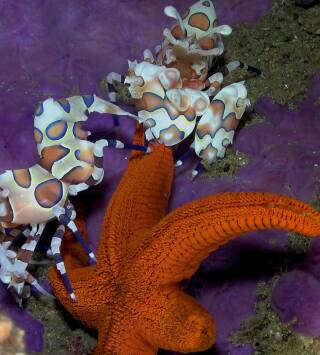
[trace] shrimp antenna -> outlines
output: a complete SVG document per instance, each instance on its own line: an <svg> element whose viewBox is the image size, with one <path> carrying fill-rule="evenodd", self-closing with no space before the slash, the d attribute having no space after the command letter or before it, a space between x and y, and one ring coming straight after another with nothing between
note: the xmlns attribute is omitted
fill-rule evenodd
<svg viewBox="0 0 320 355"><path fill-rule="evenodd" d="M176 9L175 7L171 6L167 6L164 8L164 12L166 16L173 18L177 20L181 28L184 33L186 32L185 29L182 18L181 17L179 13Z"/></svg>

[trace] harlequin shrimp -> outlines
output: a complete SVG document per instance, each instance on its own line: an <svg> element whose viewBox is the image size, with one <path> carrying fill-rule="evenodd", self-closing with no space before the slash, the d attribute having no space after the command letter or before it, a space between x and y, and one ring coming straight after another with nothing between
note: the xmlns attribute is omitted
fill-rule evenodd
<svg viewBox="0 0 320 355"><path fill-rule="evenodd" d="M147 148L139 145L125 144L118 140L102 139L93 143L86 140L90 133L82 129L81 124L88 119L88 114L94 112L133 116L115 105L93 95L88 96L75 96L62 100L47 99L39 105L34 117L34 133L40 158L39 163L29 168L14 170L9 170L0 175L0 223L2 234L2 240L0 253L1 259L0 277L3 283L7 283L14 288L18 296L22 296L25 289L25 281L29 282L41 292L47 294L27 270L30 261L47 222L56 219L59 225L51 241L51 251L66 288L71 298L75 301L76 297L69 282L64 264L60 254L60 248L66 226L69 228L87 253L92 264L96 261L94 254L81 235L74 221L77 213L68 198L69 195L75 195L91 186L99 184L102 180L104 175L103 162L103 149L107 147L119 149L134 149L147 152ZM14 239L21 232L27 238L17 253L9 249Z"/></svg>
<svg viewBox="0 0 320 355"><path fill-rule="evenodd" d="M0 270L0 278L3 283L8 284L11 282L14 271L14 262L16 261L17 255L15 251L7 249L5 240L4 243L0 244L0 263L1 267ZM31 285L41 293L49 297L53 296L45 290L38 282L29 272L25 271L24 274L24 279ZM22 297L27 299L30 295L30 288L27 286L23 287L23 292ZM5 234L2 230L1 233L1 239L2 241L8 238L9 234ZM21 304L21 296L20 299L16 297L16 293L13 293L14 298ZM28 234L27 229L25 232L25 236ZM12 236L9 237L12 238Z"/></svg>
<svg viewBox="0 0 320 355"><path fill-rule="evenodd" d="M165 7L164 12L167 16L171 17L177 20L171 29L166 28L163 32L165 38L161 45L155 48L155 53L156 57L154 60L155 64L176 68L180 71L183 82L183 86L201 90L204 89L204 84L209 75L209 71L213 66L216 58L222 54L224 50L222 36L227 36L231 34L232 30L230 26L226 25L217 26L217 18L214 6L211 1L199 1L194 4L181 16L177 10L172 6ZM146 50L145 57L149 55L153 60L151 51Z"/></svg>
<svg viewBox="0 0 320 355"><path fill-rule="evenodd" d="M192 173L194 178L198 173L202 162L209 166L218 159L224 157L227 146L232 143L236 128L246 108L250 104L244 82L234 83L223 88L212 97L204 92L188 88L182 88L180 73L177 69L160 66L145 62L130 67L129 74L124 81L129 84L129 91L138 109L138 118L145 128L145 134L147 142L156 142L168 146L172 146L180 143L194 132L195 137L191 147L200 159L199 163ZM190 154L190 150L177 161L177 166L181 166ZM219 75L216 75L215 81L219 82Z"/></svg>
<svg viewBox="0 0 320 355"><path fill-rule="evenodd" d="M176 88L181 88L182 85L179 71L177 69L154 65L146 62L142 62L131 67L125 81L129 84L129 90L132 97L138 110L138 119L146 129L145 134L147 142L156 141L167 146L172 146L178 144L194 130L197 116L203 114L209 103L209 99L207 95L199 91L187 88L181 89L177 92ZM178 102L177 93L183 95L183 99Z"/></svg>
<svg viewBox="0 0 320 355"><path fill-rule="evenodd" d="M163 32L165 38L163 42L155 48L155 58L149 49L144 50L144 61L157 65L175 68L180 71L182 82L182 86L200 90L208 90L212 94L215 90L214 76L210 75L215 67L216 58L222 55L224 51L222 36L227 36L231 34L232 30L230 26L226 25L218 26L215 9L211 1L207 0L205 1L199 1L194 4L181 16L177 10L172 6L165 7L164 12L167 16L171 17L177 20L171 29L166 28ZM108 74L106 78L110 101L116 102L116 91L113 85L113 81L124 82L125 77L113 72ZM262 74L260 70L237 60L227 64L222 70L225 75L238 68L243 68L258 75Z"/></svg>
<svg viewBox="0 0 320 355"><path fill-rule="evenodd" d="M233 143L235 131L245 111L246 107L250 105L250 101L247 97L247 91L244 82L238 82L227 86L221 89L212 99L207 109L198 122L195 132L195 139L189 148L193 149L202 162L208 166L212 164L219 158L224 158L227 147ZM176 162L176 166L181 166L190 155L190 149ZM201 167L200 162L191 173L194 178L198 174Z"/></svg>
<svg viewBox="0 0 320 355"><path fill-rule="evenodd" d="M217 25L217 18L215 9L211 1L199 1L194 4L181 16L173 6L169 6L164 9L164 14L177 20L171 29L165 29L164 32L165 39L161 46L155 47L156 55L156 63L159 64L163 63L167 66L173 66L180 70L181 74L184 79L184 86L195 88L202 90L205 82L215 65L217 58L223 54L224 50L224 45L222 40L222 36L229 36L232 32L232 28L227 25ZM224 69L225 75L239 67L259 75L262 74L260 70L251 66L238 61L233 61L226 65Z"/></svg>

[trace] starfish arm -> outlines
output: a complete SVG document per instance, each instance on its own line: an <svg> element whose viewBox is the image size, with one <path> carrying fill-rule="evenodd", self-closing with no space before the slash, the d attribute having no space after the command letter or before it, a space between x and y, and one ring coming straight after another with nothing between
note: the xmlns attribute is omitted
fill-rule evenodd
<svg viewBox="0 0 320 355"><path fill-rule="evenodd" d="M60 275L56 269L51 269L49 275L50 282L55 295L67 310L71 313L73 317L79 320L85 325L93 329L97 329L103 323L108 322L111 316L111 302L114 289L111 278L108 279L107 275L100 275L95 266L89 266L84 268L71 270L68 275L76 296L76 301L72 301L65 288Z"/></svg>
<svg viewBox="0 0 320 355"><path fill-rule="evenodd" d="M140 275L152 282L163 283L177 282L191 277L205 258L213 251L237 236L251 231L275 228L290 230L312 237L320 235L320 213L304 203L288 197L273 194L253 193L226 193L196 201L179 208L162 221L150 232L140 250L140 256L135 258L132 268L133 272L140 271Z"/></svg>
<svg viewBox="0 0 320 355"><path fill-rule="evenodd" d="M95 355L100 354L128 354L155 355L159 348L175 351L184 352L202 351L207 349L212 346L215 340L215 334L216 330L214 321L208 311L201 306L190 296L181 291L176 287L169 287L165 289L158 288L157 292L151 292L141 305L136 297L131 308L138 308L133 312L128 310L125 304L119 305L114 311L113 322L111 328L109 323L105 323L103 327L99 329L99 334L98 345L95 351Z"/></svg>
<svg viewBox="0 0 320 355"><path fill-rule="evenodd" d="M215 341L216 328L215 323L209 312L196 302L194 298L186 294L178 288L178 285L167 285L169 286L159 287L148 293L147 298L137 308L139 311L139 321L135 322L135 328L139 333L141 337L145 339L156 348L186 353L205 350L211 347Z"/></svg>
<svg viewBox="0 0 320 355"><path fill-rule="evenodd" d="M111 271L116 279L121 269L121 262L129 258L129 259L143 239L144 232L159 222L166 214L168 201L170 194L173 176L173 162L172 153L170 149L163 146L152 147L153 151L149 154L134 153L129 162L128 167L117 188L108 207L103 224L101 239L98 250L98 267L105 268L105 261L109 260ZM140 143L143 138L143 129L139 126L136 132L134 143Z"/></svg>
<svg viewBox="0 0 320 355"><path fill-rule="evenodd" d="M128 317L125 306L123 307L117 305L114 310L112 323L106 321L99 330L98 343L96 349L95 347L94 355L109 355L118 354L124 355L128 354L141 355L157 355L157 348L153 346L137 333L136 329L137 323L133 326L132 319Z"/></svg>

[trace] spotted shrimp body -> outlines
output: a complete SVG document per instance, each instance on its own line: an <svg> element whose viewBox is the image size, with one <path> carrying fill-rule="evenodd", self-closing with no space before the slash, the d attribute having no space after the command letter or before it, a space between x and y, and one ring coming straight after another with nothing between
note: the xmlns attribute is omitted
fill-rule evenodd
<svg viewBox="0 0 320 355"><path fill-rule="evenodd" d="M126 115L136 117L122 110L117 106L94 95L88 95L86 96L76 96L70 97L64 100L55 100L50 98L40 104L35 114L34 121L34 131L38 152L41 158L39 164L41 166L51 173L58 179L69 184L75 185L79 184L89 182L88 186L92 183L91 178L94 168L94 150L95 144L86 140L91 133L83 130L81 126L88 118L88 114L92 112L109 113L119 115Z"/></svg>
<svg viewBox="0 0 320 355"><path fill-rule="evenodd" d="M166 28L163 33L165 38L162 44L156 48L156 63L160 65L164 64L169 67L174 67L180 70L183 78L183 86L202 90L205 82L209 75L210 70L216 57L220 56L224 50L223 40L221 36L226 36L230 35L232 31L231 27L227 25L217 26L217 18L214 6L211 1L199 1L194 4L181 16L177 10L172 6L167 6L164 10L164 14L177 20L171 29Z"/></svg>
<svg viewBox="0 0 320 355"><path fill-rule="evenodd" d="M182 87L197 90L206 90L210 94L214 93L218 83L212 77L211 73L216 64L216 58L222 55L224 51L224 45L222 40L222 36L229 36L232 32L232 28L227 25L222 25L218 26L215 8L210 0L200 0L188 8L188 10L181 16L177 10L172 6L165 7L164 11L165 15L175 19L176 23L170 29L165 28L163 32L165 38L160 45L156 46L155 51L155 58L151 50L147 49L143 52L144 61L169 68L174 68L180 71ZM123 82L125 77L117 73L112 72L107 75L106 79L110 100L115 102L117 97L116 91L113 85L113 81ZM262 74L260 70L251 66L236 60L229 63L222 69L225 75L240 67L258 75Z"/></svg>
<svg viewBox="0 0 320 355"><path fill-rule="evenodd" d="M51 173L47 171L38 164L26 169L10 170L0 175L0 187L7 197L3 199L0 217L0 220L5 227L16 225L41 224L49 221L55 217L53 210L57 205L63 207L67 199L68 193L68 185L55 177Z"/></svg>
<svg viewBox="0 0 320 355"><path fill-rule="evenodd" d="M231 27L227 25L217 26L217 16L213 5L211 1L198 1L193 5L181 16L177 10L172 6L165 7L164 12L166 15L177 20L171 29L166 28L163 32L164 36L163 42L155 48L155 58L149 49L144 50L144 61L161 66L165 66L169 68L176 68L181 73L181 82L182 86L194 89L203 90L212 84L208 82L209 72L213 64L214 58L221 55L224 51L224 47L221 36L226 36L230 35L232 31ZM108 74L106 78L110 100L116 102L116 92L113 86L113 81L123 82L124 76L113 72Z"/></svg>
<svg viewBox="0 0 320 355"><path fill-rule="evenodd" d="M106 78L110 101L116 101L116 91L113 85L113 81L119 81L128 86L129 92L138 111L139 120L144 123L147 141L155 141L169 146L173 146L179 143L189 136L196 127L193 143L191 147L206 166L212 164L219 158L223 158L227 146L232 143L236 128L249 101L246 97L247 93L243 83L223 87L224 76L238 68L242 68L257 75L261 74L260 70L237 60L229 63L218 71L219 66L216 60L224 51L222 36L229 36L233 30L227 25L218 25L216 12L212 2L208 0L200 0L194 4L181 16L173 6L165 6L164 13L168 16L177 20L171 29L165 28L163 32L165 38L161 44L155 48L155 57L149 48L143 52L143 62L129 62L129 69L126 77L116 73L109 73ZM177 162L177 166L181 165L189 157L191 148ZM160 74L164 77L175 77L170 82L170 87L161 81ZM202 165L198 164L192 173L195 177Z"/></svg>
<svg viewBox="0 0 320 355"><path fill-rule="evenodd" d="M103 163L103 148L108 147L122 149L134 149L147 152L148 148L143 146L127 144L117 140L103 139L91 143L87 139L89 132L82 129L81 124L88 119L88 114L92 112L107 113L137 117L94 95L74 96L61 100L47 99L38 106L34 118L34 134L40 159L38 164L26 169L8 170L0 176L0 225L3 236L1 238L1 247L9 253L15 253L9 249L15 237L21 232L26 239L24 243L15 256L10 257L11 261L1 263L0 277L3 282L8 283L15 289L20 304L26 280L41 292L47 294L27 271L28 266L34 251L48 221L58 219L59 225L51 241L51 251L66 288L71 298L75 300L75 296L67 276L65 266L60 254L60 248L65 228L69 228L87 253L92 264L96 261L95 256L91 249L81 235L74 221L76 217L76 212L68 197L86 189L101 182L104 174ZM6 253L2 253L2 260L6 261ZM9 270L6 265L11 265Z"/></svg>
<svg viewBox="0 0 320 355"><path fill-rule="evenodd" d="M131 70L130 74L126 79L126 83L129 83L129 90L132 96L135 100L135 104L138 110L138 120L143 123L146 129L145 134L147 141L156 141L167 146L172 146L179 143L190 135L194 129L196 124L196 117L204 112L209 104L209 97L204 93L190 89L181 89L181 83L179 70L174 69L170 69L151 64L147 62L143 62L135 65Z"/></svg>
<svg viewBox="0 0 320 355"><path fill-rule="evenodd" d="M138 110L138 118L144 125L146 129L145 133L147 141L156 141L167 146L173 146L178 144L186 138L195 130L194 138L191 147L204 165L211 165L219 158L223 158L228 145L232 144L235 131L246 108L250 103L247 97L247 92L244 82L234 83L218 90L210 102L209 96L205 92L181 87L181 80L179 71L173 68L160 67L147 62L143 62L132 66L130 73L126 80L129 85L129 90L134 98L135 92L140 94L136 96L135 103ZM222 81L222 76L216 75L214 79ZM177 161L178 166L183 164L184 158ZM192 174L197 176L199 164Z"/></svg>
<svg viewBox="0 0 320 355"><path fill-rule="evenodd" d="M218 158L223 158L225 155L226 147L233 143L235 131L245 111L246 107L250 105L250 102L247 98L247 91L243 82L239 83L234 83L225 87L214 97L205 113L201 118L197 126L193 147L196 153L199 157L206 165L210 165L215 162Z"/></svg>

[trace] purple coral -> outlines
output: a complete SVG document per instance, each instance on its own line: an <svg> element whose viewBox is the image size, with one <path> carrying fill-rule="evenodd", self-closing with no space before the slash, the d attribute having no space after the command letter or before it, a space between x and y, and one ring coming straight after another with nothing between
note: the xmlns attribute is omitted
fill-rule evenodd
<svg viewBox="0 0 320 355"><path fill-rule="evenodd" d="M320 337L320 239L317 239L312 242L305 261L297 268L283 275L278 282L273 292L272 297L273 306L283 322L292 323L293 329L302 335L316 337Z"/></svg>
<svg viewBox="0 0 320 355"><path fill-rule="evenodd" d="M37 102L49 96L64 97L79 93L96 93L104 96L99 87L99 82L108 71L125 72L127 67L126 59L141 58L143 49L157 45L162 37L162 29L171 23L169 19L162 15L164 6L171 4L182 10L195 1L162 0L158 1L136 0L114 1L97 0L92 2L86 0L50 1L39 2L34 0L26 2L4 2L1 6L0 37L1 56L0 60L1 74L0 91L2 99L0 110L2 127L0 134L0 170L31 166L37 160L36 147L33 137L33 122L32 115ZM319 109L312 106L320 87L320 75L313 83L308 100L302 102L298 111L294 112L273 103L268 99L260 100L256 106L258 113L267 115L264 124L244 129L237 135L234 148L248 155L250 160L248 165L239 171L234 180L224 179L209 181L200 178L194 182L190 182L185 172L178 172L171 202L172 209L187 201L218 192L248 190L290 193L306 201L310 200L319 186L319 167L314 166L319 162ZM270 232L251 235L233 242L216 253L205 262L194 282L200 281L190 289L214 315L218 323L218 339L216 348L220 353L245 354L252 353L249 347L234 349L226 339L231 330L239 327L240 322L252 312L255 299L255 285L264 270L252 275L248 273L236 274L239 258L257 254L260 258L263 252L283 251L285 244L285 233ZM87 222L92 242L96 247L104 208L126 165L127 152L111 152L105 156L106 178L101 186L83 195L90 196L88 203L91 213ZM215 2L220 23L233 24L240 21L254 22L270 8L272 1L236 0L227 0ZM2 304L26 332L27 350L41 352L42 346L43 326L24 311L18 309L2 285L0 291ZM102 135L111 134L111 118L92 116L89 129ZM134 123L127 121L121 124L121 139L130 141ZM301 293L297 292L293 298L291 311L285 311L289 320L294 313ZM278 303L287 304L287 294L279 291ZM305 319L309 321L314 313L307 309ZM307 269L306 273L318 281L314 273ZM210 301L215 298L220 302L215 305Z"/></svg>

